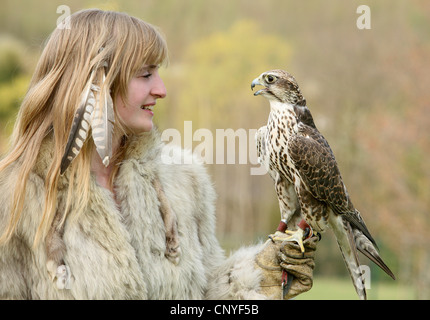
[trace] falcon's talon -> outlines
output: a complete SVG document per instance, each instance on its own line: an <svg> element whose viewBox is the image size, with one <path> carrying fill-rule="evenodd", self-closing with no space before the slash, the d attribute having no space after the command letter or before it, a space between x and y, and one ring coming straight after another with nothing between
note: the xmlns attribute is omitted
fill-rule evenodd
<svg viewBox="0 0 430 320"><path fill-rule="evenodd" d="M300 247L302 253L303 255L305 251L303 243L304 235L304 233L302 229L298 228L295 232L288 232L292 235L285 240L286 241L295 241Z"/></svg>
<svg viewBox="0 0 430 320"><path fill-rule="evenodd" d="M276 231L274 235L270 235L269 237L272 241L293 242L293 241L297 243L300 247L302 253L304 254L305 251L303 243L304 235L304 231L300 228L299 228L295 231L286 230L285 232Z"/></svg>
<svg viewBox="0 0 430 320"><path fill-rule="evenodd" d="M304 235L304 239L306 239L310 236L311 232L311 230L308 226L305 230Z"/></svg>
<svg viewBox="0 0 430 320"><path fill-rule="evenodd" d="M268 236L268 237L272 242L281 241L281 242L285 241L286 234L285 233L285 232L280 231L276 231L275 233Z"/></svg>

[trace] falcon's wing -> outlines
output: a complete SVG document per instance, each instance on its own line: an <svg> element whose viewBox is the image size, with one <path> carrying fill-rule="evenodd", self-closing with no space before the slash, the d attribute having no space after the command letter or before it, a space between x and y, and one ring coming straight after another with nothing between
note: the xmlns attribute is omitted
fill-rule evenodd
<svg viewBox="0 0 430 320"><path fill-rule="evenodd" d="M290 138L288 142L288 151L295 167L298 171L309 192L317 199L327 203L335 211L339 214L354 211L354 207L350 201L340 174L335 158L331 149L324 137L318 131L309 129L303 131L303 135L297 135Z"/></svg>
<svg viewBox="0 0 430 320"><path fill-rule="evenodd" d="M290 138L288 142L288 151L293 162L308 190L317 200L324 202L338 214L342 214L344 218L366 235L372 243L375 243L358 211L354 208L342 179L338 166L333 153L328 143L322 135L315 129L307 126L301 131L302 135L297 135Z"/></svg>

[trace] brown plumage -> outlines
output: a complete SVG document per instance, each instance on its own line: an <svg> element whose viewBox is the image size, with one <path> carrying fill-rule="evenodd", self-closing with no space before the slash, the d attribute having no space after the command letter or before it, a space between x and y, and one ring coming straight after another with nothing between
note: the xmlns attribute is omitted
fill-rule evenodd
<svg viewBox="0 0 430 320"><path fill-rule="evenodd" d="M357 249L374 262L383 270L394 279L394 275L379 256L376 243L364 222L358 210L354 207L343 181L333 153L328 143L316 127L309 109L297 83L293 76L282 70L272 70L262 74L252 82L251 88L260 85L265 87L257 91L254 95L262 95L269 100L271 108L267 125L259 129L257 133L257 147L260 159L274 180L281 211L281 220L288 224L288 229L296 229L297 222L303 217L313 230L322 232L328 227L332 228L357 292L360 298L365 299L366 295L363 280L363 275L358 259ZM285 238L301 242L304 233L299 227L295 232L288 231L291 236Z"/></svg>

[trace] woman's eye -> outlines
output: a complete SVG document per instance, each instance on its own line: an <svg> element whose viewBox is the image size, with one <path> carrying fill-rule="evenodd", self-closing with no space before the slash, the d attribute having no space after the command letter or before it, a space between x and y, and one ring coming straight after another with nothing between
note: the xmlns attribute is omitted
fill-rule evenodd
<svg viewBox="0 0 430 320"><path fill-rule="evenodd" d="M150 73L146 74L145 74L140 77L146 78L150 78L152 74Z"/></svg>

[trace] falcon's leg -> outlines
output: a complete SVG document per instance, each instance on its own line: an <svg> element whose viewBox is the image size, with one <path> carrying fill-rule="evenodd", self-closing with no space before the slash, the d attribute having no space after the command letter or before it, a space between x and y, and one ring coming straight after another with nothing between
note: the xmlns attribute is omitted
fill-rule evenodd
<svg viewBox="0 0 430 320"><path fill-rule="evenodd" d="M296 231L292 231L286 230L284 235L280 235L279 233L275 234L274 240L293 241L298 243L303 253L304 251L303 240L312 236L314 232L308 223L306 221L309 221L315 227L317 227L317 231L324 231L327 225L328 212L325 204L317 200L307 191L298 184L295 187L295 191L298 198L298 202L300 203L300 210L302 215L306 220L302 219L297 226L298 227ZM299 178L296 177L296 181L300 181Z"/></svg>
<svg viewBox="0 0 430 320"><path fill-rule="evenodd" d="M278 174L275 180L275 188L278 199L280 209L281 217L281 222L286 224L284 229L282 231L279 226L277 231L284 232L286 227L286 229L294 229L298 222L302 219L297 195L293 184L288 180L284 178L278 173Z"/></svg>
<svg viewBox="0 0 430 320"><path fill-rule="evenodd" d="M270 235L269 238L273 241L293 241L297 243L300 247L302 253L306 252L305 251L303 243L304 240L313 236L313 231L311 227L307 223L303 218L300 223L297 225L298 227L296 231L285 230L283 232L279 230L273 235ZM283 224L281 220L280 226Z"/></svg>
<svg viewBox="0 0 430 320"><path fill-rule="evenodd" d="M294 186L290 181L281 177L279 174L275 179L275 187L279 202L279 205L281 213L281 220L275 234L268 236L273 241L294 241L299 244L303 253L304 251L302 239L306 232L305 229L297 228L299 220L305 223L301 216L301 212L298 200ZM290 230L297 229L296 231L290 231Z"/></svg>
<svg viewBox="0 0 430 320"><path fill-rule="evenodd" d="M301 220L300 208L296 193L294 189L294 185L288 180L281 176L278 171L275 177L272 176L275 182L275 188L279 203L279 209L281 213L281 220L275 234L268 236L273 240L285 238L285 233L283 232L287 229L295 229L297 222Z"/></svg>

